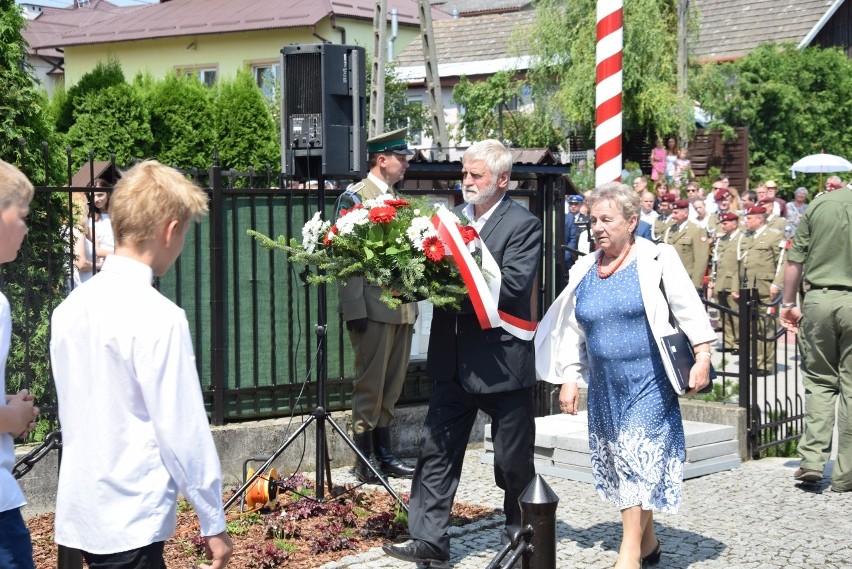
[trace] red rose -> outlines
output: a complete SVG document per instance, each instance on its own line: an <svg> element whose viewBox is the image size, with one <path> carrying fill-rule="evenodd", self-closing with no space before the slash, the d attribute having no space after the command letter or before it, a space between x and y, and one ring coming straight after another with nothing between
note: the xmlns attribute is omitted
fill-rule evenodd
<svg viewBox="0 0 852 569"><path fill-rule="evenodd" d="M333 235L337 235L339 231L337 227L338 226L332 226L326 235L323 241L324 246L329 246L331 242Z"/></svg>
<svg viewBox="0 0 852 569"><path fill-rule="evenodd" d="M434 262L438 262L442 260L445 255L445 249L443 244L437 236L430 236L425 239L423 243L424 251L425 254L428 259Z"/></svg>
<svg viewBox="0 0 852 569"><path fill-rule="evenodd" d="M467 244L472 241L476 239L478 235L477 231L471 226L465 226L457 225L464 243Z"/></svg>
<svg viewBox="0 0 852 569"><path fill-rule="evenodd" d="M377 224L387 224L394 220L396 216L396 210L394 207L386 206L378 206L369 210L369 220Z"/></svg>
<svg viewBox="0 0 852 569"><path fill-rule="evenodd" d="M402 207L406 207L410 206L410 201L403 199L393 199L384 201L385 205L397 208Z"/></svg>

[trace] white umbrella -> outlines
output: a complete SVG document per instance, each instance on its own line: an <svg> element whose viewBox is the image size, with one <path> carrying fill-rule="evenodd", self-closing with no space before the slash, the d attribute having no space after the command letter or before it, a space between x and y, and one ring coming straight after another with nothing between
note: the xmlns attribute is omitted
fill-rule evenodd
<svg viewBox="0 0 852 569"><path fill-rule="evenodd" d="M799 160L790 167L791 175L794 180L796 176L796 172L809 173L824 173L852 171L852 163L842 157L834 155L821 153L807 156Z"/></svg>

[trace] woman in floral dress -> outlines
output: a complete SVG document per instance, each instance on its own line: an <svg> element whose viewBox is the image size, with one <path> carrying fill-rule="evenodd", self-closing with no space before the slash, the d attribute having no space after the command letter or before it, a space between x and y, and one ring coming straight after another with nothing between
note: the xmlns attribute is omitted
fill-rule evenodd
<svg viewBox="0 0 852 569"><path fill-rule="evenodd" d="M665 371L658 346L660 337L673 333L669 320L670 312L687 335L697 357L689 379L689 396L709 384L710 343L717 339L702 304L673 247L634 236L640 209L638 196L625 184L612 183L600 186L589 196L591 228L600 251L580 258L569 273L569 284L541 321L536 336L536 361L540 378L562 385L559 398L562 412L574 414L578 411L578 382L588 382L588 410L589 442L595 487L601 498L615 505L622 513L623 535L616 568L635 568L643 563L658 563L662 551L653 527L653 511L677 513L681 500L682 472L685 459L685 441L677 395Z"/></svg>

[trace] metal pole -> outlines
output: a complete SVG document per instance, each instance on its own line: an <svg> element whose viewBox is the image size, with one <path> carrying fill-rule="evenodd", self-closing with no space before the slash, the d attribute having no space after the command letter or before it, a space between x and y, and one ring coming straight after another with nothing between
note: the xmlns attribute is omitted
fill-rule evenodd
<svg viewBox="0 0 852 569"><path fill-rule="evenodd" d="M222 178L217 153L214 153L213 164L210 171L211 192L210 211L210 264L211 282L210 286L211 326L211 354L210 377L213 392L212 413L212 421L214 425L224 424L225 404L225 332L226 328L224 302L225 291L224 256L224 228Z"/></svg>
<svg viewBox="0 0 852 569"><path fill-rule="evenodd" d="M559 501L558 497L540 474L536 474L519 499L522 518L521 527L531 526L533 529L530 544L532 548L531 554L524 555L522 561L522 569L556 569L556 510Z"/></svg>
<svg viewBox="0 0 852 569"><path fill-rule="evenodd" d="M677 84L678 97L685 105L688 100L687 96L688 46L688 22L689 0L678 0L678 51ZM688 132L688 126L687 117L692 114L680 113L680 130L679 135L681 147L685 147L687 142Z"/></svg>

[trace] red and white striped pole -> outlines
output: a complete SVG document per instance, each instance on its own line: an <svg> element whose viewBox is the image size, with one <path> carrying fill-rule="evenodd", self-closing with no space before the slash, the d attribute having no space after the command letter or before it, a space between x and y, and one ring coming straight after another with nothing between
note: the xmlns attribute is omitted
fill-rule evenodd
<svg viewBox="0 0 852 569"><path fill-rule="evenodd" d="M622 82L623 20L623 0L597 0L596 84L596 127L595 136L596 158L595 185L620 180L622 167Z"/></svg>

